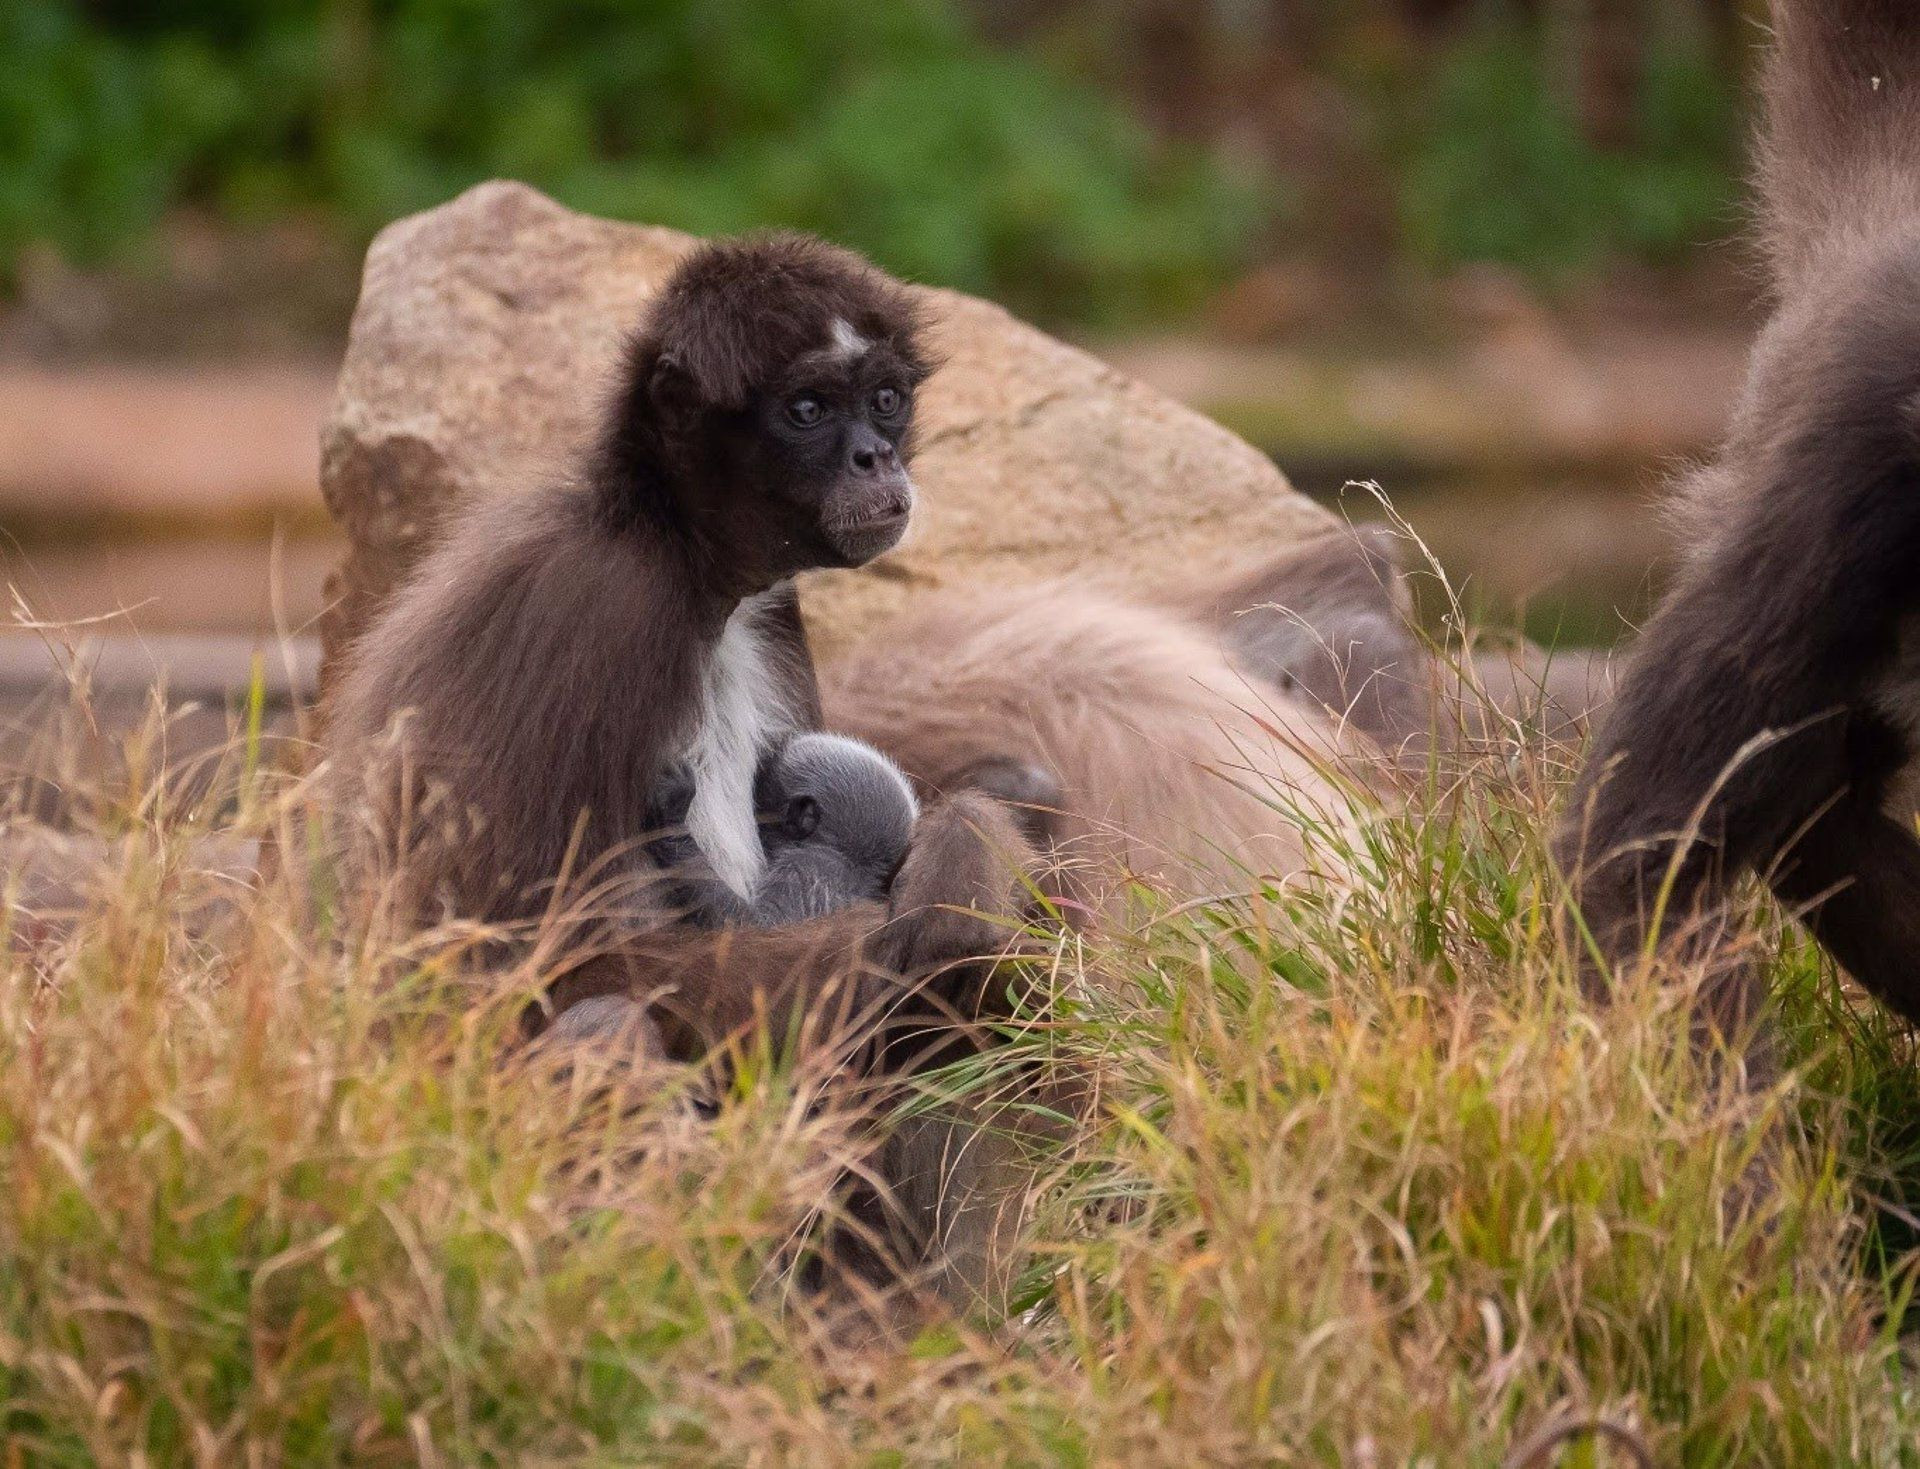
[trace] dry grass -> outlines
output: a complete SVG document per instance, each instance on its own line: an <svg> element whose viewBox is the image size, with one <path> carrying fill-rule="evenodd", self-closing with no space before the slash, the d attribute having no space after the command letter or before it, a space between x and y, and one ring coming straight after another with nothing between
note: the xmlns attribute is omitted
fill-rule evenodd
<svg viewBox="0 0 1920 1469"><path fill-rule="evenodd" d="M1107 952L1066 956L1124 978L1116 990L1067 985L1058 1013L1017 1042L1064 1066L1097 1068L1100 1101L1083 1137L1047 1163L1015 1309L875 1348L834 1339L782 1263L855 1143L808 1066L751 1059L706 1121L674 1095L502 1063L520 992L479 997L430 958L367 948L330 913L315 874L284 871L256 892L192 870L208 834L264 836L306 820L299 795L244 738L199 809L175 809L148 774L102 792L90 819L104 839L82 921L68 933L18 933L0 958L0 1434L7 1464L1083 1463L1441 1465L1914 1463L1920 1418L1901 1330L1912 1277L1898 1198L1914 1178L1919 1097L1901 1032L1850 1006L1805 948L1762 923L1756 940L1777 975L1791 1072L1759 1089L1685 1044L1686 976L1651 975L1604 1014L1582 1004L1568 974L1542 840L1555 774L1534 755L1497 761L1366 834L1350 896L1292 896L1285 936L1231 905L1168 918ZM222 883L228 918L207 932L201 899Z"/></svg>

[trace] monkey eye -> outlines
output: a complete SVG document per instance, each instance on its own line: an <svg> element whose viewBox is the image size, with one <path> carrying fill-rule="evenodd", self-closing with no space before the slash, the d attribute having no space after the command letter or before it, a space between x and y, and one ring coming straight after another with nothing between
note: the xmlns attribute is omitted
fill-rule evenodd
<svg viewBox="0 0 1920 1469"><path fill-rule="evenodd" d="M783 833L790 840L804 840L812 835L820 823L820 810L818 804L812 797L798 795L789 802L782 820Z"/></svg>
<svg viewBox="0 0 1920 1469"><path fill-rule="evenodd" d="M824 413L823 407L818 399L810 395L801 395L790 401L787 406L787 413L792 422L801 427L812 427L820 421Z"/></svg>
<svg viewBox="0 0 1920 1469"><path fill-rule="evenodd" d="M875 392L871 400L874 411L882 417L891 417L899 411L903 402L903 396L900 391L892 387L882 387Z"/></svg>

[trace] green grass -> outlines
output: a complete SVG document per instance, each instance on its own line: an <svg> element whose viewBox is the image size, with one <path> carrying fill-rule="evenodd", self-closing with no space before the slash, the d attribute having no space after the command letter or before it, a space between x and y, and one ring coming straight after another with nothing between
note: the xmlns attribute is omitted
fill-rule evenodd
<svg viewBox="0 0 1920 1469"><path fill-rule="evenodd" d="M1062 951L1064 995L1052 1022L1019 1040L1046 1063L1098 1077L1097 1104L1081 1134L1042 1162L1016 1308L875 1346L829 1331L783 1265L857 1141L857 1120L831 1103L830 1077L804 1062L746 1066L709 1122L692 1115L675 1086L542 1068L508 1044L527 974L482 991L432 957L342 927L292 862L254 891L195 873L208 834L274 835L305 824L304 798L241 729L218 799L184 810L163 796L153 729L89 809L102 839L83 922L66 934L18 932L0 962L0 1454L4 1464L1632 1464L1914 1464L1920 1418L1903 1330L1912 1266L1905 1200L1920 1177L1915 1078L1904 1032L1851 1000L1805 946L1758 916L1752 942L1778 979L1786 1074L1756 1086L1685 1042L1688 976L1656 971L1595 1011L1571 983L1542 836L1566 756L1523 744L1467 767L1323 862L1352 870L1351 886L1274 898L1282 913L1225 903ZM193 914L216 892L230 911L210 932Z"/></svg>

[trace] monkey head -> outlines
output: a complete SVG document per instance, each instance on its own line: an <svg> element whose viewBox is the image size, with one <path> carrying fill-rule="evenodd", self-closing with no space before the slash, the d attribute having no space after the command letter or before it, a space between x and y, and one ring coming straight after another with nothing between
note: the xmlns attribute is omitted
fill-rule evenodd
<svg viewBox="0 0 1920 1469"><path fill-rule="evenodd" d="M905 289L853 254L804 236L771 235L705 245L689 256L665 283L634 345L615 436L627 439L631 461L654 468L633 490L667 502L657 507L707 548L711 563L729 568L745 593L809 568L860 566L899 543L915 502L909 471L915 392L932 367L921 345L920 313Z"/></svg>
<svg viewBox="0 0 1920 1469"><path fill-rule="evenodd" d="M761 818L770 884L803 873L815 887L830 877L839 901L883 897L909 846L919 807L910 784L898 767L872 747L848 737L818 732L797 733L763 761L756 781L755 804Z"/></svg>
<svg viewBox="0 0 1920 1469"><path fill-rule="evenodd" d="M819 732L800 732L764 753L756 775L754 805L767 862L753 896L743 900L715 878L685 824L695 789L695 776L685 762L674 762L661 774L650 811L646 850L671 885L670 894L689 920L704 927L775 926L821 916L857 901L884 899L909 847L918 813L918 803L904 773L881 753L856 739Z"/></svg>

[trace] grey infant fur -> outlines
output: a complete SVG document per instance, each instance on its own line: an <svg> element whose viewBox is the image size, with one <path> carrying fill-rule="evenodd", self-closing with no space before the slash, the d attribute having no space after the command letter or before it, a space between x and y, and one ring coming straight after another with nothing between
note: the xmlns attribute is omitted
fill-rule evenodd
<svg viewBox="0 0 1920 1469"><path fill-rule="evenodd" d="M911 787L896 765L870 746L845 736L807 731L789 737L763 758L755 782L755 808L766 859L765 871L750 897L742 898L718 879L683 824L694 795L692 776L683 768L668 773L656 824L664 833L648 842L651 855L672 875L680 905L689 920L710 927L774 927L819 917L863 899L882 900L906 852L919 808Z"/></svg>

